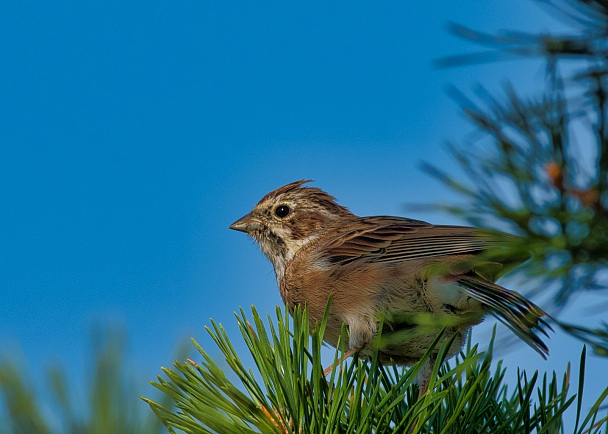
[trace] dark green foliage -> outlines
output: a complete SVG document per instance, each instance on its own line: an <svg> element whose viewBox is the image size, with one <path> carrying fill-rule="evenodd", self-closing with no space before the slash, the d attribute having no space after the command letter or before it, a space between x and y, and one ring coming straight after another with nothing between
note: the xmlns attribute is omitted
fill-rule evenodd
<svg viewBox="0 0 608 434"><path fill-rule="evenodd" d="M214 322L208 331L228 363L230 375L239 381L234 382L198 344L193 342L202 357L202 362L175 362L173 369L162 368L164 373L153 385L170 397L178 410L172 411L163 404L147 398L143 398L171 432L204 433L418 433L562 433L564 412L576 413L578 422L574 433L599 433L608 423L608 418L597 415L599 406L608 399L608 387L587 415L581 415L580 399L584 377L579 380L579 396L570 392L570 370L561 376L520 373L518 384L511 392L503 382L505 371L500 362L493 370L491 349L485 353L479 353L477 347L469 348L452 361L435 365L428 392L418 400L418 387L412 383L424 360L410 369L379 365L375 356L369 363L354 358L341 362L337 350L333 361L340 364L325 379L320 361L324 324L317 325L310 337L307 313L296 309L290 322L289 312L277 309L276 319L268 318L266 325L253 308L250 321L242 310L237 317L242 335L256 365L255 371L244 366L222 326ZM451 342L443 342L438 359L442 360ZM585 351L580 362L584 367Z"/></svg>

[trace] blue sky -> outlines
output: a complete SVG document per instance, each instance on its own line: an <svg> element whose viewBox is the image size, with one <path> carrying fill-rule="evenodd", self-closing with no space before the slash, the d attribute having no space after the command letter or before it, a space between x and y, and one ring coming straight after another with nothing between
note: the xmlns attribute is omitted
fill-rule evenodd
<svg viewBox="0 0 608 434"><path fill-rule="evenodd" d="M506 9L503 2L392 2L372 5L360 2L305 3L285 2L252 3L191 1L169 2L4 2L0 16L0 145L0 353L22 353L36 379L50 361L72 366L76 384L84 378L92 323L122 324L128 333L128 360L143 379L152 379L171 359L178 340L192 335L214 353L203 327L211 316L239 338L232 311L253 304L262 312L273 312L280 299L270 264L243 234L229 231L226 226L248 211L264 193L296 179L311 178L359 215L402 214L404 202L455 201L454 195L418 169L422 159L456 171L442 144L463 138L471 130L444 91L449 83L468 92L479 82L497 90L508 78L528 91L544 70L537 63L524 61L439 70L433 67L433 59L479 49L447 33L446 24L451 21L486 31L507 28L523 30L552 29L555 25L531 2L517 0ZM558 335L551 343L552 358L546 363L525 347L515 351L510 368L555 369L562 373L569 359L576 363L581 348L577 342ZM419 212L411 217L445 223L456 223L450 216Z"/></svg>

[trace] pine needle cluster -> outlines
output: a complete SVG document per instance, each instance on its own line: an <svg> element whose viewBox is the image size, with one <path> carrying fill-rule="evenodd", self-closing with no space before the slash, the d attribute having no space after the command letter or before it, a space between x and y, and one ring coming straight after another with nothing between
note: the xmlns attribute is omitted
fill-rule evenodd
<svg viewBox="0 0 608 434"><path fill-rule="evenodd" d="M171 433L278 433L411 433L471 434L476 433L564 433L564 415L568 412L576 413L576 423L571 432L578 434L599 433L608 426L608 417L599 416L601 406L608 398L608 386L586 415L581 409L586 351L581 354L581 376L574 385L578 393L572 394L569 365L564 374L538 375L518 371L518 382L511 391L504 382L506 368L499 362L492 368L492 342L485 353L470 345L452 361L436 363L428 391L421 398L414 378L430 353L412 368L379 365L376 354L370 362L353 358L341 362L338 350L334 357L335 367L326 378L320 361L325 323L317 324L310 336L307 312L296 309L291 319L288 311L277 308L276 317L264 322L252 307L251 321L242 309L237 317L242 336L255 364L255 369L245 367L223 327L213 321L208 332L225 359L228 369L222 369L204 349L193 341L203 360L176 361L172 368L163 368L163 374L152 384L172 400L175 409L143 397ZM437 360L442 362L451 342L444 341Z"/></svg>

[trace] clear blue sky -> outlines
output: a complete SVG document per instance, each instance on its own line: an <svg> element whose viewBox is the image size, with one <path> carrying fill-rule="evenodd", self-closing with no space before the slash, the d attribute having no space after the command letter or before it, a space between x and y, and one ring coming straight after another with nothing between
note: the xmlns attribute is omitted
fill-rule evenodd
<svg viewBox="0 0 608 434"><path fill-rule="evenodd" d="M232 311L254 303L261 312L273 312L280 299L270 264L245 235L227 230L227 226L250 209L263 194L287 182L310 177L358 214L403 214L403 203L454 200L453 195L418 169L421 160L454 168L442 145L447 139L461 139L471 130L444 91L449 83L468 91L479 81L496 90L508 77L522 86L542 76L542 68L530 62L510 62L444 70L434 69L432 61L442 56L479 50L445 31L449 20L487 31L504 28L535 30L553 26L531 1L500 2L391 2L385 3L208 2L200 0L173 2L75 2L8 1L1 6L0 17L0 353L23 353L35 378L40 378L47 362L57 361L74 369L74 382L83 382L92 324L97 321L124 324L128 334L128 361L143 379L151 379L171 360L177 341L192 335L214 354L204 328L211 316L239 338ZM558 335L550 344L553 355L547 364L523 346L506 362L511 373L518 367L564 370L568 359L577 363L581 345ZM451 216L417 213L411 217L445 223L456 223Z"/></svg>

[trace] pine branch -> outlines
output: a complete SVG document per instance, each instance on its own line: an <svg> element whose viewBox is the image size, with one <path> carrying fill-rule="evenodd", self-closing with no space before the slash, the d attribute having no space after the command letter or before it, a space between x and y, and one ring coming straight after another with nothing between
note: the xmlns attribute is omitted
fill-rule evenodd
<svg viewBox="0 0 608 434"><path fill-rule="evenodd" d="M606 291L608 287L608 79L608 9L603 1L570 0L543 2L575 29L570 35L527 34L508 32L490 35L455 26L454 33L498 52L521 56L545 56L548 72L536 88L545 89L540 95L524 96L508 85L504 95L496 96L482 90L476 102L454 91L465 114L478 133L475 141L450 146L449 151L464 171L468 180L461 181L429 164L422 166L425 171L462 196L464 203L455 205L440 205L435 207L462 217L473 225L512 232L522 237L522 242L510 251L516 258L529 251L533 258L518 269L526 279L540 282L530 295L553 288L556 308L563 307L574 293L585 291ZM608 324L593 329L560 323L561 328L593 346L597 354L608 355ZM468 58L451 58L445 65L463 64L475 60ZM559 68L562 60L568 60L568 68Z"/></svg>
<svg viewBox="0 0 608 434"><path fill-rule="evenodd" d="M341 361L337 350L333 359L337 366L326 379L320 362L324 324L316 324L310 337L307 312L296 309L290 321L289 311L277 309L276 316L265 323L253 307L250 318L241 310L237 317L242 336L255 364L255 370L245 368L224 328L213 321L208 331L214 343L221 351L229 368L225 373L202 347L192 341L203 359L199 362L177 360L171 369L163 367L163 374L152 384L172 400L177 408L173 411L151 399L142 397L171 433L303 433L391 433L396 432L462 434L486 432L503 433L558 432L563 428L564 414L568 411L577 411L577 433L600 433L602 428L608 426L608 417L600 418L598 409L608 398L608 387L588 415L581 414L581 395L584 382L584 368L579 379L579 395L570 395L570 368L560 377L520 372L517 386L511 393L503 381L506 371L500 361L492 370L492 342L487 352L482 353L470 345L454 361L436 364L428 392L418 399L418 387L414 383L416 374L430 353L419 363L409 369L379 364L376 353L370 362L355 358ZM441 362L451 342L443 341L438 358ZM583 351L582 368L585 360Z"/></svg>

